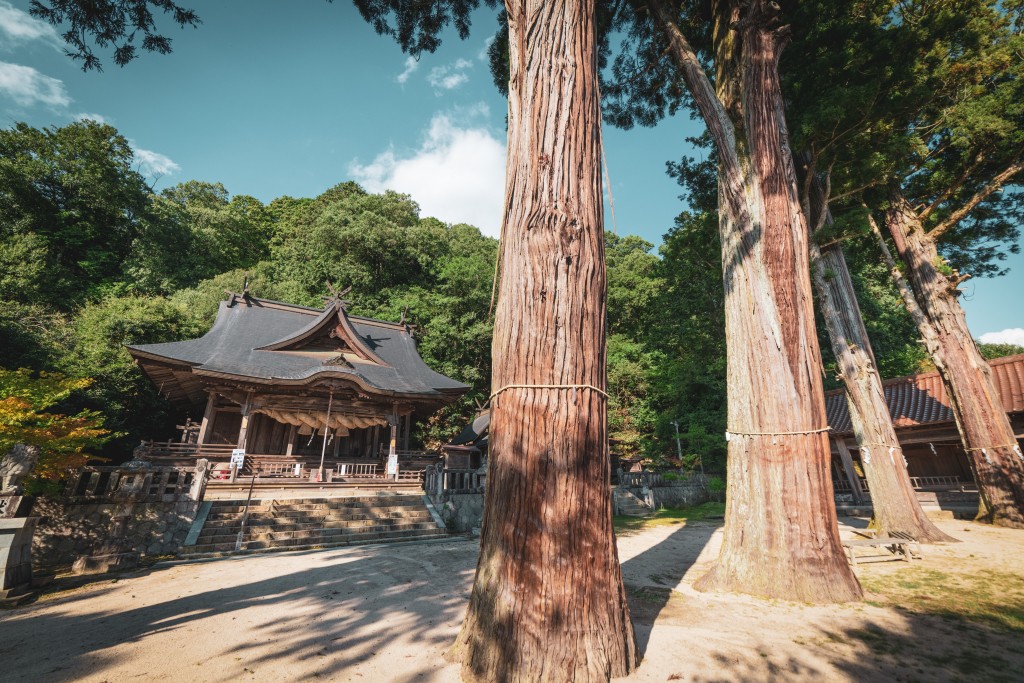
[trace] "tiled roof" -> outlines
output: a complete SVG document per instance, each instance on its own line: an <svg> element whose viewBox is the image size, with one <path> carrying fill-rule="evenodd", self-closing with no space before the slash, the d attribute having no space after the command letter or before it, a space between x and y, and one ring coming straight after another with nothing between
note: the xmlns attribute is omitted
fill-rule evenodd
<svg viewBox="0 0 1024 683"><path fill-rule="evenodd" d="M931 372L890 379L882 383L889 410L896 428L950 422L954 420L942 382L938 372ZM989 361L1000 398L1007 412L1024 412L1024 353ZM842 389L825 392L827 415L832 434L844 434L852 432L846 397Z"/></svg>
<svg viewBox="0 0 1024 683"><path fill-rule="evenodd" d="M463 393L468 386L430 369L419 356L414 339L405 325L348 315L339 302L333 302L320 310L254 298L232 297L230 301L222 302L214 325L203 337L186 341L130 346L129 350L145 368L149 359L180 366L195 374L241 378L255 382L308 384L327 376L350 378L366 390L427 397ZM351 342L365 351L366 360L353 356L341 361L339 352L304 348L300 343L316 331L327 333L340 322L352 333Z"/></svg>

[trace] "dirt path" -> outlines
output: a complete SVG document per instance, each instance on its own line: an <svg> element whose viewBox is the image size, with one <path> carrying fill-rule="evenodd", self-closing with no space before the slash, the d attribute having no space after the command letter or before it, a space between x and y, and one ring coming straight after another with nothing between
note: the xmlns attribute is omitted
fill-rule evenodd
<svg viewBox="0 0 1024 683"><path fill-rule="evenodd" d="M441 657L457 633L466 604L477 552L473 541L449 542L283 554L168 566L47 595L32 605L0 614L0 661L4 681L234 681L458 681L458 670ZM620 536L619 548L644 661L630 681L727 681L810 680L845 681L1021 680L1024 669L1024 569L1020 561L1024 533L961 522L941 522L942 529L963 540L961 544L926 549L923 561L862 563L857 573L872 593L864 604L821 607L697 593L689 586L716 556L721 529L714 523L699 522L650 528ZM930 582L952 595L970 595L979 617L972 622L944 613L948 600L928 600ZM1004 608L1010 625L997 623Z"/></svg>

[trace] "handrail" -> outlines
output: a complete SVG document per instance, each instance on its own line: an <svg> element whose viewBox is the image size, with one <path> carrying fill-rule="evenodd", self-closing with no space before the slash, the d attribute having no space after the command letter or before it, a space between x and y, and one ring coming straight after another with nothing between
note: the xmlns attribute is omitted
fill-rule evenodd
<svg viewBox="0 0 1024 683"><path fill-rule="evenodd" d="M243 511L242 519L239 532L236 541L235 548L236 552L242 549L244 535L254 486L255 482L258 477L258 474L254 474L251 480L245 507Z"/></svg>

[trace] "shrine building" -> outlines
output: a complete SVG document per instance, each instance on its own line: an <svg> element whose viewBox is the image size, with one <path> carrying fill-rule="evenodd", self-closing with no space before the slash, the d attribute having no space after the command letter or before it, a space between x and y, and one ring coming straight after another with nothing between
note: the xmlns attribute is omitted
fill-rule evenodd
<svg viewBox="0 0 1024 683"><path fill-rule="evenodd" d="M393 438L399 458L414 459L418 454L409 450L410 425L460 398L470 387L430 369L419 355L409 326L403 322L396 323L349 315L345 301L336 296L319 309L256 298L245 292L222 301L213 327L199 339L127 347L136 362L163 395L182 408L202 417L198 423L187 422L179 442L145 444L151 457L228 459L235 449L244 450L247 471L264 475L303 476L322 461L335 476L380 476Z"/></svg>

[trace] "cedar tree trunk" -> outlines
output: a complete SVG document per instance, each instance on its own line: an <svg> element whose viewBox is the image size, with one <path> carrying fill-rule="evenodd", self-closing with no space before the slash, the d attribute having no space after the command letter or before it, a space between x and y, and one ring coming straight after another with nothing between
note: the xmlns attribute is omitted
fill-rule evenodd
<svg viewBox="0 0 1024 683"><path fill-rule="evenodd" d="M726 521L722 549L716 566L696 583L696 587L810 602L838 602L858 599L863 595L840 544L832 486L820 353L815 332L808 261L807 226L799 200L797 180L785 125L777 65L786 33L774 25L779 6L767 0L715 2L716 93L665 2L649 0L648 5L707 125L719 155L719 207L724 277L728 370L729 441Z"/></svg>
<svg viewBox="0 0 1024 683"><path fill-rule="evenodd" d="M980 495L978 519L1005 526L1024 528L1024 458L998 394L988 363L981 355L968 329L964 313L958 301L957 281L940 272L937 267L940 262L935 243L925 232L917 214L897 187L890 192L890 204L886 214L886 223L898 253L906 268L907 280L920 313L916 317L922 337L941 377L963 442L972 464Z"/></svg>
<svg viewBox="0 0 1024 683"><path fill-rule="evenodd" d="M605 354L606 298L602 203L599 169L599 112L592 0L507 2L510 38L509 131L504 223L501 244L501 273L493 346L490 456L480 556L467 615L452 655L461 658L464 679L494 681L602 681L629 674L637 665L637 654L613 532L606 416L607 412Z"/></svg>
<svg viewBox="0 0 1024 683"><path fill-rule="evenodd" d="M882 533L902 530L921 542L947 542L956 540L942 532L927 518L912 488L901 447L895 433L884 392L841 247L837 243L820 250L812 238L811 249L814 280L819 295L820 307L837 361L853 427L868 483L873 512L873 525Z"/></svg>
<svg viewBox="0 0 1024 683"><path fill-rule="evenodd" d="M873 525L883 534L895 531L905 532L921 542L947 542L956 540L940 531L926 516L912 488L901 446L896 435L873 354L841 245L834 243L820 249L812 234L810 241L812 276L817 291L820 308L837 362L853 427L869 488L873 512ZM818 226L832 224L822 183L813 175L806 179L808 192L806 210Z"/></svg>

